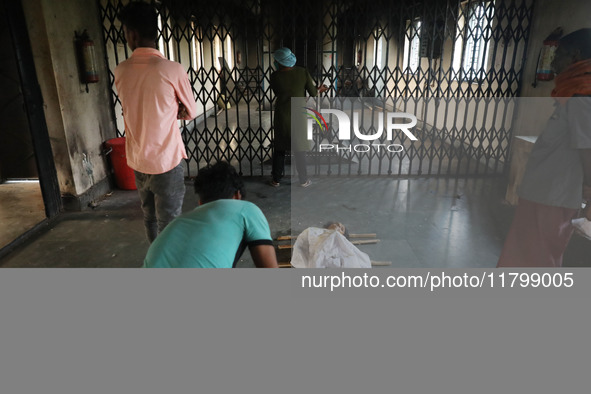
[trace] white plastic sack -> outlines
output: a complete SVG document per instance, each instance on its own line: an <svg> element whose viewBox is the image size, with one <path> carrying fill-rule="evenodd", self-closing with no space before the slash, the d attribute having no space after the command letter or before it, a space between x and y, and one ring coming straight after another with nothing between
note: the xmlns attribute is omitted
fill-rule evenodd
<svg viewBox="0 0 591 394"><path fill-rule="evenodd" d="M310 227L303 231L298 237L294 245L291 264L297 268L371 268L371 262L368 255L360 250L338 231L320 228Z"/></svg>

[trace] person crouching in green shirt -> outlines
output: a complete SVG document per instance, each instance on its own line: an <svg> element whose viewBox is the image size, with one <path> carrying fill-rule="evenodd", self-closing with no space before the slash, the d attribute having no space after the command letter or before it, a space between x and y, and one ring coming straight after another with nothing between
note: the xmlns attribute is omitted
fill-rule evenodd
<svg viewBox="0 0 591 394"><path fill-rule="evenodd" d="M215 268L234 268L247 246L257 268L273 268L278 266L268 223L263 213L255 204L242 200L245 196L244 183L234 168L226 162L219 162L201 169L194 183L195 191L199 196L199 206L192 211L181 215L170 223L151 245L144 261L144 267Z"/></svg>

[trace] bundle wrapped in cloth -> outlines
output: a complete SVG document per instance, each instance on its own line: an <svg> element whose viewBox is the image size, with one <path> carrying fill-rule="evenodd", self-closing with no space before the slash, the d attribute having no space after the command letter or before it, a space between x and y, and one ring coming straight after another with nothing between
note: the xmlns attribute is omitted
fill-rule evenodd
<svg viewBox="0 0 591 394"><path fill-rule="evenodd" d="M297 268L371 268L372 264L368 255L360 250L348 240L341 228L323 228L309 227L299 235L294 245L291 265Z"/></svg>
<svg viewBox="0 0 591 394"><path fill-rule="evenodd" d="M587 239L591 240L591 221L590 221L584 217L580 218L577 218L572 220L571 222L577 233Z"/></svg>

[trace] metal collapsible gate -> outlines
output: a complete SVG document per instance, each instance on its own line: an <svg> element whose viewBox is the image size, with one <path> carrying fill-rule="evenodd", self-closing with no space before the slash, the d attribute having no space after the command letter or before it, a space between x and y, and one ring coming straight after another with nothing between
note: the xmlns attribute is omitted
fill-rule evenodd
<svg viewBox="0 0 591 394"><path fill-rule="evenodd" d="M419 141L401 141L406 150L395 154L380 152L354 152L324 156L311 154L310 164L318 175L482 175L503 173L507 166L512 119L512 106L503 99L519 96L534 0L480 0L476 1L438 0L391 1L333 0L163 0L154 2L160 16L159 48L167 57L185 65L201 112L195 120L181 123L180 128L188 151L187 176L193 176L203 166L219 160L231 161L245 175L268 175L272 150L272 94L268 80L274 70L272 51L286 45L297 55L297 65L306 67L317 81L330 87L326 97L356 97L384 104L390 100L394 108L417 113ZM116 14L127 1L99 0L118 133L124 133L120 104L114 86L112 69L130 55Z"/></svg>

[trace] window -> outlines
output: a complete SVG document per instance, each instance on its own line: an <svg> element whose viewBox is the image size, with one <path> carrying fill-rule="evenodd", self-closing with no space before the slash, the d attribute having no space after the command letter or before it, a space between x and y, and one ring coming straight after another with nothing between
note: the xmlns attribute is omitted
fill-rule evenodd
<svg viewBox="0 0 591 394"><path fill-rule="evenodd" d="M374 33L374 45L373 50L374 66L378 69L383 69L386 63L386 57L385 59L386 52L384 49L387 45L384 33L381 29L376 29Z"/></svg>
<svg viewBox="0 0 591 394"><path fill-rule="evenodd" d="M489 43L492 35L492 25L494 13L494 2L490 1L477 1L464 3L460 9L460 15L458 23L458 29L460 32L456 41L454 56L454 70L460 74L460 78L464 80L477 80L484 79L486 75L488 64Z"/></svg>
<svg viewBox="0 0 591 394"><path fill-rule="evenodd" d="M166 57L171 60L175 60L174 52L174 48L173 41L170 36L170 26L168 22L168 18L165 19L161 13L158 18L158 28L161 33L160 38L158 42L158 46L161 53Z"/></svg>
<svg viewBox="0 0 591 394"><path fill-rule="evenodd" d="M230 70L234 67L233 61L232 38L228 33L223 40L219 34L214 37L213 47L214 53L214 63L217 70L220 71L224 68L224 62Z"/></svg>
<svg viewBox="0 0 591 394"><path fill-rule="evenodd" d="M194 21L191 21L191 27L193 32L191 40L191 45L192 65L195 71L202 67L202 62L203 50L202 43L200 39L202 36L201 29L196 26Z"/></svg>
<svg viewBox="0 0 591 394"><path fill-rule="evenodd" d="M421 42L420 38L421 22L418 18L413 21L407 21L407 25L405 39L403 62L403 68L404 72L412 73L416 73L420 65L420 48Z"/></svg>
<svg viewBox="0 0 591 394"><path fill-rule="evenodd" d="M213 46L213 53L214 59L213 58L214 67L219 71L223 70L222 69L222 42L218 34L214 37Z"/></svg>
<svg viewBox="0 0 591 394"><path fill-rule="evenodd" d="M230 34L226 35L225 44L225 50L224 54L225 56L225 60L230 70L234 67L233 60L232 40Z"/></svg>

